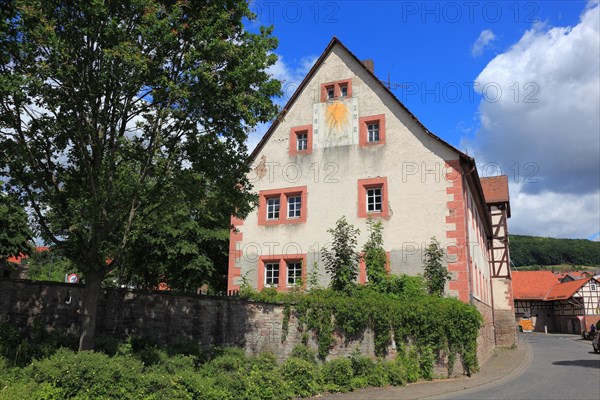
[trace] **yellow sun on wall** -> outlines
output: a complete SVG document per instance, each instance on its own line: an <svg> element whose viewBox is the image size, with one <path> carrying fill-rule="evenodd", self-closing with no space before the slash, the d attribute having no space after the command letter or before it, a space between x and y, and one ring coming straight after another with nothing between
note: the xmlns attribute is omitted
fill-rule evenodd
<svg viewBox="0 0 600 400"><path fill-rule="evenodd" d="M330 130L333 129L340 130L348 124L348 120L349 112L346 106L342 103L337 101L327 106L326 117L327 115L327 124Z"/></svg>

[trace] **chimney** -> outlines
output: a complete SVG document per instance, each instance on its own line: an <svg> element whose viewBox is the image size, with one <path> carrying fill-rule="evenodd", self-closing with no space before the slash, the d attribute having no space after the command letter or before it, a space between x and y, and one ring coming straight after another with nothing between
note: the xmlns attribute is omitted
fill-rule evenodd
<svg viewBox="0 0 600 400"><path fill-rule="evenodd" d="M374 74L374 63L372 59L362 60L363 65L372 73Z"/></svg>

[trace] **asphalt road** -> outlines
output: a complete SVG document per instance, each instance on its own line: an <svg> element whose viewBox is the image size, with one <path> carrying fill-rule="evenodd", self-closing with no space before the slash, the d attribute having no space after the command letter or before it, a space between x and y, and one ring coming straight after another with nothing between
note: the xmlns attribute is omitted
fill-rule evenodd
<svg viewBox="0 0 600 400"><path fill-rule="evenodd" d="M522 399L526 400L541 399L600 399L600 355L593 352L591 342L575 340L577 336L571 335L561 335L527 334L521 336L519 340L529 342L533 351L533 358L530 365L523 374L512 380L496 384L492 383L479 388L468 389L442 398L449 399L471 399L476 400L499 399Z"/></svg>

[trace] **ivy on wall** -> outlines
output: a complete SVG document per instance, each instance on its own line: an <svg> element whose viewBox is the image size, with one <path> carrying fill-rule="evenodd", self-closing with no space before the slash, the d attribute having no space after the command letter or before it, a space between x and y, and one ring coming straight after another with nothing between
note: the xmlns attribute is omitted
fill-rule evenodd
<svg viewBox="0 0 600 400"><path fill-rule="evenodd" d="M383 292L372 287L355 285L350 291L336 291L329 289L313 289L309 292L293 291L289 293L279 293L274 289L265 289L260 292L245 290L244 295L247 299L275 303L284 303L283 340L288 336L289 320L292 314L298 319L300 329L303 334L304 345L308 342L311 333L318 343L318 356L324 360L335 343L335 334L343 336L347 342L360 338L369 328L374 334L375 353L379 357L386 356L393 339L400 355L415 350L423 362L433 364L435 356L448 358L448 374L451 375L456 359L456 355L460 356L465 372L469 375L479 369L476 355L477 339L482 322L482 316L475 307L452 298L443 298L420 293L414 297L414 287L405 284L405 288L413 290L413 296L409 299L402 291L395 293ZM389 281L406 279L410 283L419 277L401 277L391 276Z"/></svg>

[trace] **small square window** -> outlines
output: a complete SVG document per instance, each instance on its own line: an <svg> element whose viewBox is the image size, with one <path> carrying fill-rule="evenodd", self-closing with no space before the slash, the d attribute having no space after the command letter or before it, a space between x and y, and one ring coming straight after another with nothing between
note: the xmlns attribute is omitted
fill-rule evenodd
<svg viewBox="0 0 600 400"><path fill-rule="evenodd" d="M347 85L340 85L340 97L347 97L348 95L348 89Z"/></svg>
<svg viewBox="0 0 600 400"><path fill-rule="evenodd" d="M375 188L369 188L366 190L367 202L367 212L382 212L382 187L377 187Z"/></svg>
<svg viewBox="0 0 600 400"><path fill-rule="evenodd" d="M287 201L288 203L288 218L300 218L301 214L301 197L302 196L299 195L295 196L290 196Z"/></svg>
<svg viewBox="0 0 600 400"><path fill-rule="evenodd" d="M591 284L590 287L591 291L595 291L597 290L597 286L595 284Z"/></svg>
<svg viewBox="0 0 600 400"><path fill-rule="evenodd" d="M287 283L288 287L297 285L301 283L302 275L302 264L299 260L294 262L287 262Z"/></svg>
<svg viewBox="0 0 600 400"><path fill-rule="evenodd" d="M296 133L297 141L297 150L299 151L303 151L308 149L308 133L306 132Z"/></svg>
<svg viewBox="0 0 600 400"><path fill-rule="evenodd" d="M279 219L280 202L280 198L278 197L272 197L267 199L267 220L275 220Z"/></svg>
<svg viewBox="0 0 600 400"><path fill-rule="evenodd" d="M276 287L279 283L279 263L275 262L271 262L269 263L265 263L265 286Z"/></svg>
<svg viewBox="0 0 600 400"><path fill-rule="evenodd" d="M327 99L329 99L330 100L335 98L335 91L333 86L327 88Z"/></svg>
<svg viewBox="0 0 600 400"><path fill-rule="evenodd" d="M378 121L373 123L369 123L367 124L368 136L368 142L377 142L380 140L379 129L379 125Z"/></svg>

